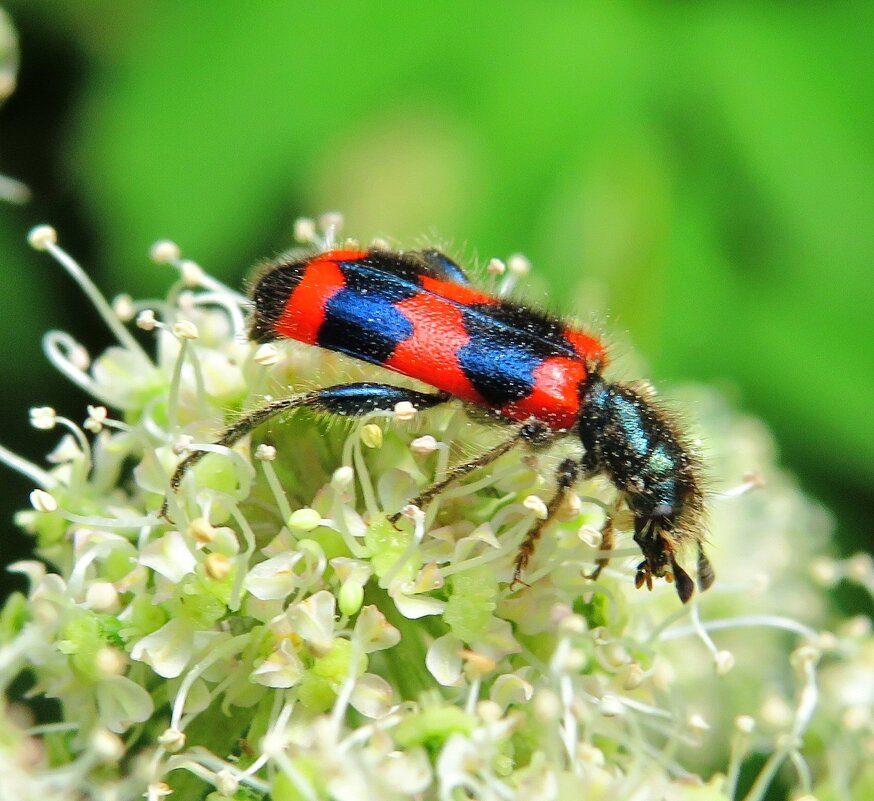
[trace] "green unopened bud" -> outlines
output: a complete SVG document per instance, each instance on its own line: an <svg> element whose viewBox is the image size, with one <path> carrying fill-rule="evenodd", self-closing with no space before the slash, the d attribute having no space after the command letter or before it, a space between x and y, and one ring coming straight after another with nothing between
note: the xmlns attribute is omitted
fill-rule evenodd
<svg viewBox="0 0 874 801"><path fill-rule="evenodd" d="M288 525L291 529L305 532L312 531L320 525L322 517L315 509L304 507L293 512L288 519Z"/></svg>
<svg viewBox="0 0 874 801"><path fill-rule="evenodd" d="M341 613L347 616L353 615L359 611L363 602L364 594L364 590L363 585L349 581L342 584L339 594L338 605Z"/></svg>

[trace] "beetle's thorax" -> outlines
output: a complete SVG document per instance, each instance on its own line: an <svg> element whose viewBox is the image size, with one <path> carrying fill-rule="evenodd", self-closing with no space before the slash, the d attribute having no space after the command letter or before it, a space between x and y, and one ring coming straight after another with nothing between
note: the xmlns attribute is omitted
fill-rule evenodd
<svg viewBox="0 0 874 801"><path fill-rule="evenodd" d="M581 387L580 437L586 450L586 461L592 470L604 472L625 496L628 505L638 520L658 520L662 529L672 529L676 521L692 506L698 506L700 494L693 458L679 438L665 413L639 392L623 384L607 382L596 372Z"/></svg>

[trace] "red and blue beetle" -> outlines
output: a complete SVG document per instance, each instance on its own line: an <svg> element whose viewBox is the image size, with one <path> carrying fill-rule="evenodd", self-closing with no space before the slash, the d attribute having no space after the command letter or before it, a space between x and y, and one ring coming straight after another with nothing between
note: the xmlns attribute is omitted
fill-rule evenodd
<svg viewBox="0 0 874 801"><path fill-rule="evenodd" d="M514 581L519 581L544 528L556 514L566 494L578 480L602 473L617 487L634 518L634 537L644 557L637 570L636 585L651 587L653 576L672 579L684 604L694 592L693 580L677 561L676 550L690 542L697 548L697 582L702 591L712 584L714 575L702 547L702 494L699 464L668 414L635 388L603 379L606 356L602 342L557 318L473 289L461 267L437 250L407 251L337 249L271 264L254 280L252 294L254 308L250 338L258 342L288 338L345 354L419 380L435 388L433 394L382 383L362 382L332 386L271 402L244 415L222 433L217 444L230 446L267 420L287 410L304 407L345 416L358 416L407 402L420 411L456 399L488 411L496 419L514 427L511 435L498 446L450 470L448 475L410 502L421 508L453 482L517 446L535 447L575 432L582 445L581 457L564 459L557 470L555 493L547 505L547 516L531 528L516 557ZM197 450L181 461L170 482L175 492L188 468L205 454ZM607 561L601 560L595 576Z"/></svg>

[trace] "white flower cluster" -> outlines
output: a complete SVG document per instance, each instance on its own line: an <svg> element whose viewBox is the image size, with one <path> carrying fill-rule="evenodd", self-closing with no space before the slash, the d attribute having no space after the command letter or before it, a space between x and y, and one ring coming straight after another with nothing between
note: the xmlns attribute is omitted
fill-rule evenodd
<svg viewBox="0 0 874 801"><path fill-rule="evenodd" d="M506 454L489 469L446 491L425 511L403 505L459 456L456 444L487 448L497 434L454 407L419 414L406 406L347 424L303 412L271 424L231 449L214 444L217 432L240 411L273 396L328 382L373 376L377 370L295 342L253 346L245 338L245 301L164 241L153 246L152 260L179 273L165 300L142 303L123 295L109 305L44 225L30 233L32 246L47 251L76 279L118 341L94 359L68 333L48 332L44 350L53 364L95 399L81 425L46 406L30 410L33 428L62 433L44 468L0 448L0 459L34 481L30 508L16 522L34 536L38 559L14 566L30 580L30 593L13 595L0 614L0 792L2 798L45 799L226 798L322 801L372 799L688 800L760 800L776 780L806 796L845 797L871 786L873 637L864 619L832 622L824 587L846 578L874 590L871 560L830 561L824 556L829 520L773 466L770 439L760 424L737 415L710 390L690 389L719 494L710 498L716 586L684 608L664 583L650 593L632 588L638 550L621 533L613 562L596 583L586 578L598 559L606 520L623 532L628 524L608 484L596 479L580 486L538 548L523 585L511 586L515 549L543 508L553 454ZM57 699L57 720L35 724L22 698L8 695L24 675L32 678L27 695ZM314 248L332 247L341 219L329 216L297 224L297 237ZM198 448L209 452L170 494L170 477L179 459ZM504 283L526 275L529 262L517 256L488 266ZM767 754L762 771L743 781L741 768L752 752ZM402 509L405 520L395 528L385 516ZM169 494L171 524L157 515Z"/></svg>

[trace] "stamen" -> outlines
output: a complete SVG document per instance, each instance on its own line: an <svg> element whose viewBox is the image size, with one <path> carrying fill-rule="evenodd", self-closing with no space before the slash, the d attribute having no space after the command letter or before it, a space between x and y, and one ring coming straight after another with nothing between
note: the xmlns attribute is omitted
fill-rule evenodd
<svg viewBox="0 0 874 801"><path fill-rule="evenodd" d="M28 238L30 243L35 249L47 251L60 264L82 289L120 344L126 349L138 355L146 366L153 368L150 358L130 333L120 322L110 305L78 263L57 244L57 234L48 226L38 226L31 230Z"/></svg>
<svg viewBox="0 0 874 801"><path fill-rule="evenodd" d="M319 217L318 221L318 225L322 232L323 236L323 247L327 250L333 249L337 244L337 236L342 228L344 222L344 218L342 214L338 212L327 212Z"/></svg>
<svg viewBox="0 0 874 801"><path fill-rule="evenodd" d="M44 470L28 460L11 451L4 446L0 445L0 462L5 464L13 470L26 477L39 486L46 490L50 490L57 486L58 482L54 477Z"/></svg>
<svg viewBox="0 0 874 801"><path fill-rule="evenodd" d="M292 511L285 492L277 475L273 462L273 458L266 458L262 451L260 456L256 452L256 458L259 459L263 471L278 509L281 519L288 521L292 516ZM275 448L273 454L275 458ZM264 447L262 444L259 449Z"/></svg>
<svg viewBox="0 0 874 801"><path fill-rule="evenodd" d="M71 381L82 389L86 393L111 406L119 406L118 401L103 390L82 367L81 353L83 349L79 343L71 336L65 332L53 330L46 333L43 338L43 350L50 363Z"/></svg>

